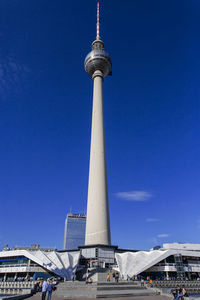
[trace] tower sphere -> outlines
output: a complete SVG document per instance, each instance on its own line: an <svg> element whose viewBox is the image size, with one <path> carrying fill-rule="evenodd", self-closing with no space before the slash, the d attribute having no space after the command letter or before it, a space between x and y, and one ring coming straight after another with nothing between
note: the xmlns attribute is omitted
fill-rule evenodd
<svg viewBox="0 0 200 300"><path fill-rule="evenodd" d="M109 55L104 49L104 43L100 40L95 40L92 45L92 51L86 56L84 64L85 70L88 74L92 77L95 71L100 70L103 74L104 78L105 77L112 74L112 63Z"/></svg>

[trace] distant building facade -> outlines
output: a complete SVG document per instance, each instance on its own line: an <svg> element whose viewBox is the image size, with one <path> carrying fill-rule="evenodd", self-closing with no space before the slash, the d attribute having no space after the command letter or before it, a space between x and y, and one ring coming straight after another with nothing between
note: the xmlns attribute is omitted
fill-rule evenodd
<svg viewBox="0 0 200 300"><path fill-rule="evenodd" d="M31 282L38 278L61 277L67 280L71 280L75 274L80 280L86 266L91 268L98 267L112 269L119 272L121 277L125 279L129 278L133 278L138 275L144 278L149 277L154 280L158 279L195 281L199 282L200 274L200 244L188 244L173 243L169 244L165 244L159 250L141 251L114 248L105 245L100 250L97 245L83 246L79 249L65 250L59 250L48 248L40 248L39 244L31 247L15 247L12 249L7 246L0 253L0 295L5 288L11 289L8 285L3 285L2 282L13 282L13 287L19 280L21 288L27 286L25 281L28 275ZM76 220L83 220L86 216L74 216L70 215L68 218L74 225L74 220L78 221ZM95 282L98 277L94 277ZM73 229L78 227L71 226ZM103 274L107 275L107 271ZM77 240L80 241L79 237Z"/></svg>
<svg viewBox="0 0 200 300"><path fill-rule="evenodd" d="M64 243L63 248L64 250L68 250L77 249L78 246L82 246L85 245L85 238L86 220L86 216L84 215L78 214L74 214L68 213L66 219L65 223L64 238Z"/></svg>

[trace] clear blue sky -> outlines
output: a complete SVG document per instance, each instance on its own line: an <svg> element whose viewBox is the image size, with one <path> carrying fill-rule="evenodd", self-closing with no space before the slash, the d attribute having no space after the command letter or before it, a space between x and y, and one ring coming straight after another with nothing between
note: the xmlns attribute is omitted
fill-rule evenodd
<svg viewBox="0 0 200 300"><path fill-rule="evenodd" d="M200 243L200 160L200 37L199 0L102 0L100 4L101 36L113 62L113 76L104 80L104 104L109 195L112 243L124 248L147 249L155 245L174 241ZM86 212L92 102L92 81L84 71L83 62L95 37L96 15L96 0L77 1L55 0L1 0L0 5L0 182L0 248L5 244L22 246L38 243L42 246L62 248L65 217L71 206L74 213Z"/></svg>

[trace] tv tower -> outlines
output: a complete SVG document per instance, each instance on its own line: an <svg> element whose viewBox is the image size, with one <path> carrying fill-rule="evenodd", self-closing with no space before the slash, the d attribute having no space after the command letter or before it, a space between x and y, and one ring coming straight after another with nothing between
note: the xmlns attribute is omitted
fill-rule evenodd
<svg viewBox="0 0 200 300"><path fill-rule="evenodd" d="M108 203L107 178L105 143L103 107L103 95L102 84L105 77L112 74L112 63L109 55L104 51L104 43L100 39L99 6L99 2L97 2L97 22L96 39L92 44L92 51L86 56L84 64L85 70L93 79L93 103L92 122L91 141L90 156L89 179L88 188L87 211L85 245L111 245L110 228L109 208Z"/></svg>

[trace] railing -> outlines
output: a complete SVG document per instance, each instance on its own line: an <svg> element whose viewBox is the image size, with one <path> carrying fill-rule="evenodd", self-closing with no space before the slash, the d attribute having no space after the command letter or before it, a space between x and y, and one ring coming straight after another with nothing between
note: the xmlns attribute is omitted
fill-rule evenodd
<svg viewBox="0 0 200 300"><path fill-rule="evenodd" d="M0 268L4 268L15 267L24 267L25 265L25 267L29 265L25 264L12 264L8 265L10 264L6 264L4 265L0 265Z"/></svg>
<svg viewBox="0 0 200 300"><path fill-rule="evenodd" d="M36 283L36 281L33 281L29 282L0 282L0 289L3 288L30 288L28 289L32 288L30 289L34 288L34 287Z"/></svg>
<svg viewBox="0 0 200 300"><path fill-rule="evenodd" d="M192 263L194 262L191 262L187 263L183 263L184 266L200 266L200 262L196 262ZM161 263L157 264L157 266L174 266L177 264L173 263Z"/></svg>
<svg viewBox="0 0 200 300"><path fill-rule="evenodd" d="M175 263L160 263L158 264L156 265L158 266L176 266Z"/></svg>
<svg viewBox="0 0 200 300"><path fill-rule="evenodd" d="M42 272L43 270L41 266L37 265L29 265L31 266L20 264L22 265L9 265L1 266L0 269L0 274L8 273L12 273L29 272Z"/></svg>
<svg viewBox="0 0 200 300"><path fill-rule="evenodd" d="M183 285L187 288L191 288L196 287L200 288L200 281L190 281L186 280L182 281L172 280L165 280L161 281L159 280L155 280L153 281L153 285L154 287L167 288L174 288L178 286L178 285L182 286Z"/></svg>
<svg viewBox="0 0 200 300"><path fill-rule="evenodd" d="M29 264L31 265L25 264L3 264L5 265L1 264L0 267L1 268L17 267L35 267L39 265L36 264Z"/></svg>
<svg viewBox="0 0 200 300"><path fill-rule="evenodd" d="M200 265L200 261L188 261L190 262L186 263L190 265L191 263L191 265L196 264Z"/></svg>
<svg viewBox="0 0 200 300"><path fill-rule="evenodd" d="M196 263L190 263L186 264L183 264L183 266L186 272L189 270L194 270L196 267L198 272L199 270L200 272L200 264L198 263L194 264ZM152 269L159 269L159 267L172 267L176 268L177 267L175 263L160 263L152 267Z"/></svg>

